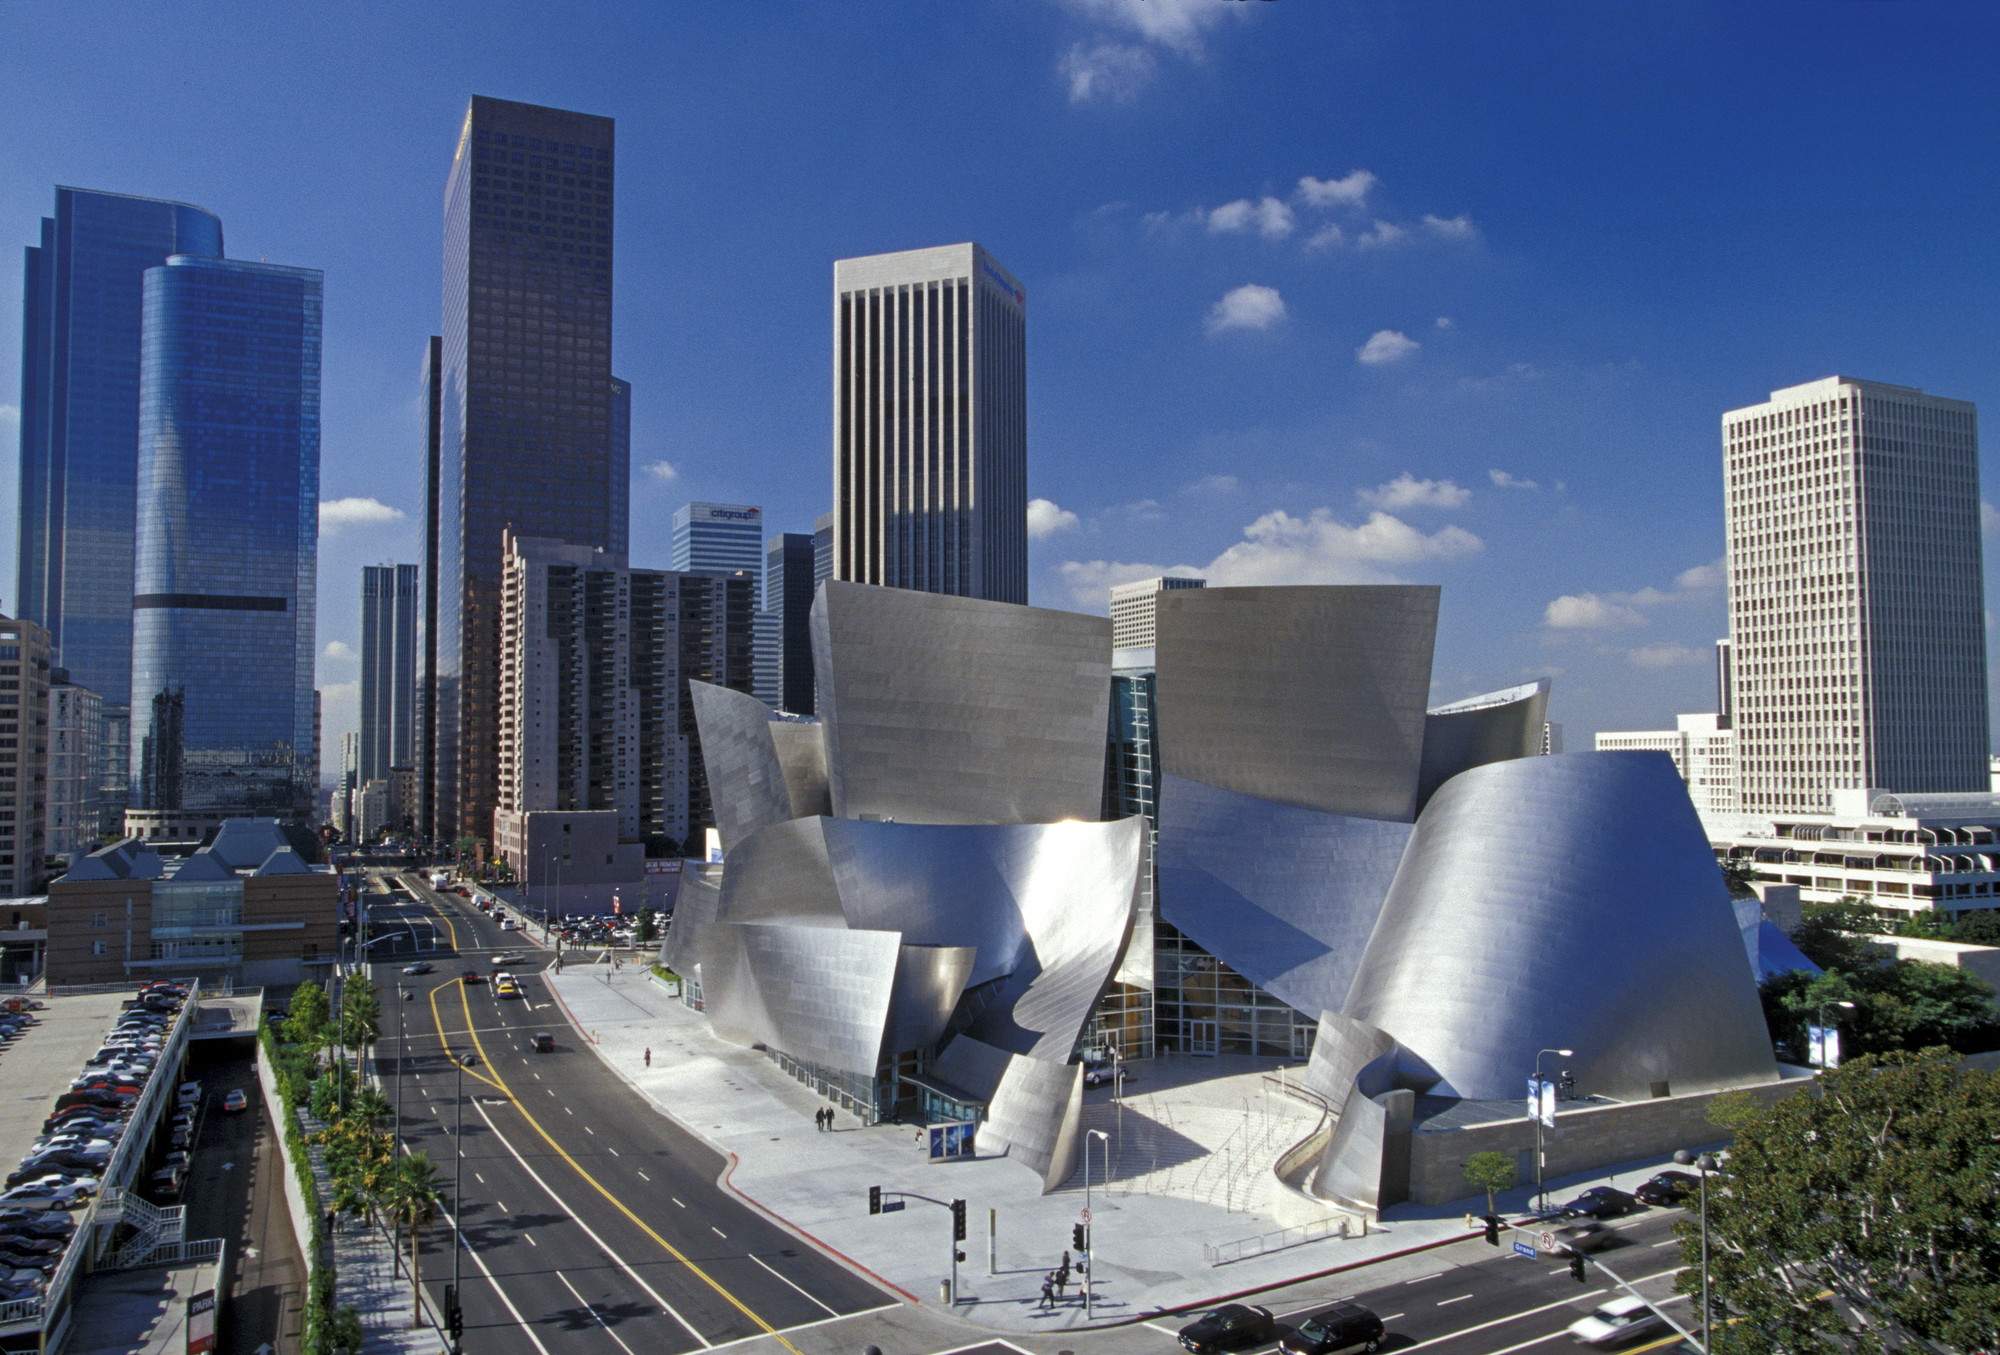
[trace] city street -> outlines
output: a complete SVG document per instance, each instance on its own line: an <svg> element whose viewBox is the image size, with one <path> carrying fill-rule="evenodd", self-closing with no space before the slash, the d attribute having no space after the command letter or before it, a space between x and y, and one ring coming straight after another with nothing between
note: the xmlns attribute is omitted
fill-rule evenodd
<svg viewBox="0 0 2000 1355"><path fill-rule="evenodd" d="M447 1182L462 1169L462 1195L446 1198L463 1225L466 1248L459 1258L468 1346L484 1351L549 1353L556 1339L568 1350L689 1351L759 1336L794 1351L790 1333L848 1314L886 1307L894 1298L759 1216L715 1184L727 1161L662 1117L605 1067L580 1039L536 977L547 955L453 898L420 887L421 905L383 905L374 910L376 935L418 919L435 920L443 948L423 955L438 966L429 976L402 975L413 954L408 936L373 947L373 973L384 997L380 1065L405 1143L432 1156ZM490 977L492 955L512 947L530 957L509 968L523 979L521 999L496 998L491 983L463 984L468 967ZM433 1230L422 1260L425 1283L440 1306L453 1261L448 1226ZM528 1037L539 1030L555 1035L553 1052L534 1053ZM462 1119L463 1159L453 1152Z"/></svg>
<svg viewBox="0 0 2000 1355"><path fill-rule="evenodd" d="M716 1184L725 1160L651 1107L605 1066L537 977L550 954L455 896L438 894L411 881L422 903L377 901L371 934L405 933L373 948L384 1011L380 1064L407 1143L430 1154L448 1178L454 1165L452 1135L462 1110L465 1251L460 1258L468 1341L491 1350L552 1352L553 1337L634 1355L643 1341L673 1352L738 1343L750 1355L848 1355L869 1343L909 1355L962 1350L976 1330L931 1306L906 1305L772 1223ZM1250 1296L1286 1322L1338 1298L1359 1298L1385 1318L1391 1334L1383 1349L1485 1355L1567 1345L1566 1326L1618 1290L1598 1274L1579 1286L1558 1257L1524 1258L1475 1242L1465 1242ZM1670 1230L1678 1212L1653 1210L1618 1224L1622 1242L1598 1257L1653 1298L1669 1297L1680 1255ZM1006 1344L1035 1355L1083 1346L1110 1355L1168 1349L1187 1316L1169 1314L1102 1330L1010 1338ZM467 967L491 979L493 955L512 950L528 958L505 968L523 979L520 999L496 997L490 981L466 985ZM438 1301L452 1271L448 1232L440 1227L423 1251L425 1282ZM535 1053L529 1038L539 1031L555 1036L554 1052ZM436 965L426 976L400 973L414 957ZM1218 1294L1230 1288L1225 1268L1216 1272Z"/></svg>

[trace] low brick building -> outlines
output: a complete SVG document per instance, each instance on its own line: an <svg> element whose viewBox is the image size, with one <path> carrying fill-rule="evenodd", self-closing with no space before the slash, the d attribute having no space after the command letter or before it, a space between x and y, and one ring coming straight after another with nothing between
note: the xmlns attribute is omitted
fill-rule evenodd
<svg viewBox="0 0 2000 1355"><path fill-rule="evenodd" d="M46 977L51 986L139 982L161 977L190 977L250 984L285 984L324 976L339 947L340 880L331 868L307 863L273 819L228 819L212 842L184 857L165 856L140 839L128 838L85 857L48 887Z"/></svg>

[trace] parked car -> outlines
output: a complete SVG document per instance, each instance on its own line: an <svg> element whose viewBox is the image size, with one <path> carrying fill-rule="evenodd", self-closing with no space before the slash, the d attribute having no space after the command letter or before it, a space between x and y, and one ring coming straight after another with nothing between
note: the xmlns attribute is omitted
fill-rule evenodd
<svg viewBox="0 0 2000 1355"><path fill-rule="evenodd" d="M1602 1218L1618 1217L1630 1212L1639 1204L1633 1195L1607 1186L1590 1188L1563 1206L1559 1216L1567 1218L1581 1217Z"/></svg>
<svg viewBox="0 0 2000 1355"><path fill-rule="evenodd" d="M0 1233L34 1237L66 1238L75 1231L75 1221L63 1215L15 1207L0 1207Z"/></svg>
<svg viewBox="0 0 2000 1355"><path fill-rule="evenodd" d="M1122 1083L1128 1083L1136 1079L1130 1067L1122 1067L1110 1061L1091 1061L1084 1064L1084 1083L1088 1088L1111 1083L1115 1077Z"/></svg>
<svg viewBox="0 0 2000 1355"><path fill-rule="evenodd" d="M502 918L499 924L501 930L506 931L518 930L518 924L513 918Z"/></svg>
<svg viewBox="0 0 2000 1355"><path fill-rule="evenodd" d="M184 1102L192 1102L198 1099L201 1093L201 1084L197 1081L185 1081L177 1088L177 1097Z"/></svg>
<svg viewBox="0 0 2000 1355"><path fill-rule="evenodd" d="M12 1253L21 1254L60 1256L67 1246L67 1240L63 1238L44 1238L8 1235L0 1232L0 1247Z"/></svg>
<svg viewBox="0 0 2000 1355"><path fill-rule="evenodd" d="M1281 1340L1279 1349L1289 1355L1335 1355L1339 1352L1356 1351L1376 1352L1386 1335L1386 1328L1377 1314L1364 1305L1354 1302L1342 1302L1314 1312L1297 1323L1292 1333Z"/></svg>
<svg viewBox="0 0 2000 1355"><path fill-rule="evenodd" d="M418 961L402 968L402 972L406 975L425 975L434 972L434 967L430 962Z"/></svg>
<svg viewBox="0 0 2000 1355"><path fill-rule="evenodd" d="M0 1205L11 1204L20 1204L47 1209L71 1209L80 1206L87 1198L86 1193L74 1187L46 1187L22 1185L0 1192Z"/></svg>
<svg viewBox="0 0 2000 1355"><path fill-rule="evenodd" d="M1640 1201L1649 1205L1665 1207L1675 1206L1694 1196L1700 1187L1699 1179L1691 1173L1669 1170L1658 1173L1636 1189L1634 1195Z"/></svg>
<svg viewBox="0 0 2000 1355"><path fill-rule="evenodd" d="M148 1186L156 1194L168 1199L179 1195L184 1183L184 1172L173 1168L163 1168L152 1173L148 1179Z"/></svg>
<svg viewBox="0 0 2000 1355"><path fill-rule="evenodd" d="M30 1269L40 1271L51 1270L61 1258L43 1253L17 1251L0 1244L0 1266L16 1269Z"/></svg>
<svg viewBox="0 0 2000 1355"><path fill-rule="evenodd" d="M555 1048L555 1042L553 1034L548 1032L535 1032L531 1038L531 1046L534 1051L540 1053L553 1052Z"/></svg>
<svg viewBox="0 0 2000 1355"><path fill-rule="evenodd" d="M1180 1344L1194 1355L1208 1355L1212 1352L1241 1349L1267 1343L1275 1337L1276 1324L1268 1308L1237 1304L1228 1304L1214 1310L1180 1329L1178 1336Z"/></svg>
<svg viewBox="0 0 2000 1355"><path fill-rule="evenodd" d="M248 1096L242 1089L233 1089L223 1099L222 1107L225 1112L236 1113L244 1111L248 1105Z"/></svg>
<svg viewBox="0 0 2000 1355"><path fill-rule="evenodd" d="M1574 1340L1587 1345L1603 1347L1667 1331L1667 1324L1643 1299L1632 1296L1621 1296L1605 1302L1586 1316L1570 1324L1567 1330Z"/></svg>

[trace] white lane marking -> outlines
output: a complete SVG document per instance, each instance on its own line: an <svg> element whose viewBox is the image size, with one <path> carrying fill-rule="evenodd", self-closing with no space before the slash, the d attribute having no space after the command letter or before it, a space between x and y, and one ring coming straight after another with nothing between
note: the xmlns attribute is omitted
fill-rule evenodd
<svg viewBox="0 0 2000 1355"><path fill-rule="evenodd" d="M513 1211L509 1210L503 1201L496 1199L496 1207L503 1213L512 1213Z"/></svg>
<svg viewBox="0 0 2000 1355"><path fill-rule="evenodd" d="M1175 1330L1150 1321L1146 1321L1141 1324L1169 1336L1177 1337L1179 1333Z"/></svg>
<svg viewBox="0 0 2000 1355"><path fill-rule="evenodd" d="M594 1136L594 1129L586 1125L585 1128L587 1133Z"/></svg>
<svg viewBox="0 0 2000 1355"><path fill-rule="evenodd" d="M1474 1296L1468 1292L1468 1294L1457 1296L1453 1298L1437 1301L1436 1306L1445 1306L1470 1299Z"/></svg>
<svg viewBox="0 0 2000 1355"><path fill-rule="evenodd" d="M483 1185L484 1183L483 1175L475 1171L475 1176L479 1183Z"/></svg>
<svg viewBox="0 0 2000 1355"><path fill-rule="evenodd" d="M711 1231L716 1233L717 1236L726 1239L728 1235L718 1228L711 1225Z"/></svg>
<svg viewBox="0 0 2000 1355"><path fill-rule="evenodd" d="M454 1233L458 1235L462 1244L518 1326L542 1355L552 1355L526 1321L505 1290L500 1286L481 1256L464 1237L455 1220L448 1211L444 1211L446 1218L452 1222Z"/></svg>
<svg viewBox="0 0 2000 1355"><path fill-rule="evenodd" d="M565 1113L573 1116L573 1109L567 1106L564 1107ZM553 1092L551 1089L551 1093L553 1096Z"/></svg>
<svg viewBox="0 0 2000 1355"><path fill-rule="evenodd" d="M523 1235L530 1244L538 1247L538 1244L532 1234L523 1232Z"/></svg>
<svg viewBox="0 0 2000 1355"><path fill-rule="evenodd" d="M753 1253L749 1258L772 1275L788 1285L831 1315L839 1316L836 1310L822 1301L798 1284L778 1271Z"/></svg>
<svg viewBox="0 0 2000 1355"><path fill-rule="evenodd" d="M898 1309L903 1305L889 1304L880 1307L836 1316L777 1330L775 1335L784 1336L852 1318L857 1318ZM717 1351L726 1350L734 1346L767 1339L766 1334L760 1333L737 1339L712 1348ZM1010 1345L1010 1349L1019 1349Z"/></svg>
<svg viewBox="0 0 2000 1355"><path fill-rule="evenodd" d="M651 1178L640 1169L637 1174L643 1179L650 1181Z"/></svg>
<svg viewBox="0 0 2000 1355"><path fill-rule="evenodd" d="M682 1208L686 1208L685 1204L676 1197L670 1197L677 1206Z"/></svg>
<svg viewBox="0 0 2000 1355"><path fill-rule="evenodd" d="M475 1101L475 1107L491 1131L527 1173L600 1249L665 1311L687 1330L704 1349L712 1349L712 1344L625 1261L587 1224L526 1160L507 1136L499 1130L484 1106Z"/></svg>
<svg viewBox="0 0 2000 1355"><path fill-rule="evenodd" d="M606 1333L630 1355L637 1355L610 1327L596 1309L595 1305L586 1300L562 1272L556 1271L558 1277L598 1323Z"/></svg>
<svg viewBox="0 0 2000 1355"><path fill-rule="evenodd" d="M1680 1245L1680 1239L1676 1237L1657 1243L1651 1245L1652 1249L1657 1249L1672 1246L1676 1246Z"/></svg>
<svg viewBox="0 0 2000 1355"><path fill-rule="evenodd" d="M1516 1352L1568 1335L1567 1330L1561 1330L1533 1339L1507 1347L1500 1351L1492 1352L1491 1355L1511 1355Z"/></svg>
<svg viewBox="0 0 2000 1355"><path fill-rule="evenodd" d="M1380 1320L1385 1323L1399 1319L1406 1315L1402 1313L1384 1316Z"/></svg>
<svg viewBox="0 0 2000 1355"><path fill-rule="evenodd" d="M1534 1315L1571 1305L1578 1298L1594 1298L1618 1293L1616 1289L1602 1289L1497 1318L1470 1327L1447 1333L1404 1347L1404 1351L1422 1349ZM1679 1267L1627 1281L1635 1286L1651 1280L1678 1273Z"/></svg>
<svg viewBox="0 0 2000 1355"><path fill-rule="evenodd" d="M612 1156L621 1156L614 1147L607 1146L607 1152L608 1150Z"/></svg>
<svg viewBox="0 0 2000 1355"><path fill-rule="evenodd" d="M1407 1286L1421 1283L1438 1278L1444 1273L1439 1272L1417 1278L1403 1283Z"/></svg>

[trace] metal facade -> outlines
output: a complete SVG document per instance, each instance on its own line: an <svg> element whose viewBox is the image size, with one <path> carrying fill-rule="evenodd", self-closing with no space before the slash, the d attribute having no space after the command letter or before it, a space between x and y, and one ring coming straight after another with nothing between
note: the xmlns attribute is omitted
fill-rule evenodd
<svg viewBox="0 0 2000 1355"><path fill-rule="evenodd" d="M1423 752L1418 795L1420 808L1443 783L1460 772L1492 762L1541 755L1550 684L1546 678L1534 682L1431 709L1426 713Z"/></svg>

